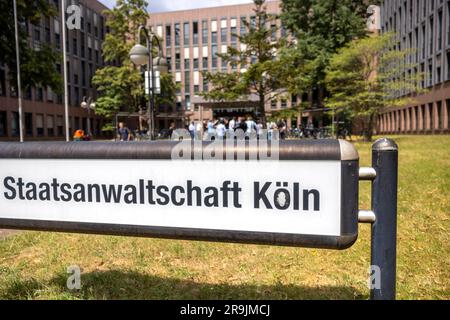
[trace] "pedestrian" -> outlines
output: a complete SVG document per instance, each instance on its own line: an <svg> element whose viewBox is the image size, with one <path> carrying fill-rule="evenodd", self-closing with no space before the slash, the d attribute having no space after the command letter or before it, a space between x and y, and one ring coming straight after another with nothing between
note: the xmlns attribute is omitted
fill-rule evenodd
<svg viewBox="0 0 450 320"><path fill-rule="evenodd" d="M125 126L123 122L121 122L119 123L118 134L120 141L126 142L131 141L131 137L130 130Z"/></svg>
<svg viewBox="0 0 450 320"><path fill-rule="evenodd" d="M259 121L256 126L257 139L259 140L261 137L263 133L263 124Z"/></svg>
<svg viewBox="0 0 450 320"><path fill-rule="evenodd" d="M209 120L207 124L207 140L211 141L212 140L213 140L215 135L214 120Z"/></svg>
<svg viewBox="0 0 450 320"><path fill-rule="evenodd" d="M254 137L255 134L256 136L257 130L256 122L251 118L253 117L248 117L247 121L246 119L246 124L247 128L246 133L247 138L249 138L249 139Z"/></svg>
<svg viewBox="0 0 450 320"><path fill-rule="evenodd" d="M191 136L191 139L194 139L195 135L195 127L196 129L194 122L191 122L188 129Z"/></svg>
<svg viewBox="0 0 450 320"><path fill-rule="evenodd" d="M286 138L286 132L287 130L286 123L282 118L277 124L278 130L279 128L280 138L281 140L285 140Z"/></svg>
<svg viewBox="0 0 450 320"><path fill-rule="evenodd" d="M85 134L83 130L79 129L80 130L76 130L73 137L74 141L84 141Z"/></svg>
<svg viewBox="0 0 450 320"><path fill-rule="evenodd" d="M195 133L197 141L198 140L202 140L202 136L203 128L202 122L197 122L195 129Z"/></svg>
<svg viewBox="0 0 450 320"><path fill-rule="evenodd" d="M216 131L217 133L218 139L223 140L225 136L226 130L225 121L222 119L221 119L216 127Z"/></svg>
<svg viewBox="0 0 450 320"><path fill-rule="evenodd" d="M173 131L177 130L176 129L176 127L175 122L171 122L168 130L168 134L170 141L172 138Z"/></svg>

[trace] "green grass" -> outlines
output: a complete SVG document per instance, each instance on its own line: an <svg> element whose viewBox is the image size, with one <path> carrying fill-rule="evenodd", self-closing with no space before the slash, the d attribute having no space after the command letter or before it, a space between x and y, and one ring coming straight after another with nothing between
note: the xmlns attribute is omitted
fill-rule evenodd
<svg viewBox="0 0 450 320"><path fill-rule="evenodd" d="M102 236L31 232L24 232L0 241L0 299L364 299L368 298L367 278L370 261L370 226L361 224L359 239L353 247L345 251L340 251L180 241ZM449 282L450 244L449 240L450 214L450 136L394 136L400 147L397 298L402 299L448 299L450 295ZM67 269L71 264L82 267L82 290L73 292L66 289ZM370 166L370 144L357 142L362 166ZM361 208L370 208L370 187L368 182L361 182Z"/></svg>

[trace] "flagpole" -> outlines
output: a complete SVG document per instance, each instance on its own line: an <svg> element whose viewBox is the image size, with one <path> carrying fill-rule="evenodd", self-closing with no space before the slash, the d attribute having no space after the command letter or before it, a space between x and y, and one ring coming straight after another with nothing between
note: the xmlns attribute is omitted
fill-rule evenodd
<svg viewBox="0 0 450 320"><path fill-rule="evenodd" d="M23 118L22 99L21 76L20 64L19 37L18 23L17 6L16 0L13 0L14 12L15 35L16 49L16 53L17 75L17 86L18 102L19 124L19 132L20 142L22 143L24 142L23 129Z"/></svg>
<svg viewBox="0 0 450 320"><path fill-rule="evenodd" d="M65 0L61 0L61 22L62 30L63 52L63 61L64 93L65 115L66 138L66 141L69 142L70 140L69 116L69 104L68 85L67 62L66 34L66 9Z"/></svg>

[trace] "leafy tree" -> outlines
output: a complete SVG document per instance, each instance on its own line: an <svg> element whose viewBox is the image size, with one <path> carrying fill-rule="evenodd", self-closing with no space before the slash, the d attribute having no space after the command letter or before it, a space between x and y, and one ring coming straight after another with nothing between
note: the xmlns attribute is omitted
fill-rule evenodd
<svg viewBox="0 0 450 320"><path fill-rule="evenodd" d="M136 42L136 38L139 26L146 23L148 15L146 9L148 3L143 0L118 0L115 7L111 10L107 10L104 12L106 16L106 25L109 29L109 33L107 33L103 45L103 52L104 60L107 65L103 68L97 70L92 80L93 84L97 86L99 96L96 102L96 113L110 120L121 110L132 111L136 110L139 106L143 92L143 81L141 77L141 73L135 68L129 57L129 53L132 47ZM112 121L102 129L106 131L113 130Z"/></svg>
<svg viewBox="0 0 450 320"><path fill-rule="evenodd" d="M330 64L326 71L326 84L331 96L326 102L327 106L339 113L348 113L354 118L360 119L363 126L363 137L369 142L372 138L373 130L377 116L385 107L400 106L410 102L412 94L417 94L425 91L419 87L424 75L417 71L416 66L409 62L408 57L412 54L412 50L396 50L397 37L395 34L378 35L353 41L332 57Z"/></svg>
<svg viewBox="0 0 450 320"><path fill-rule="evenodd" d="M301 57L302 65L291 65L292 71L302 76L291 77L293 82L289 87L294 93L299 95L303 93L305 88L323 88L323 81L325 77L325 70L329 63L330 57L349 42L354 39L366 36L366 14L368 5L367 0L282 0L282 11L281 18L283 25L296 37L295 55Z"/></svg>
<svg viewBox="0 0 450 320"><path fill-rule="evenodd" d="M45 87L49 86L52 90L58 93L62 92L62 77L56 70L55 63L61 59L49 44L41 43L38 51L29 46L29 35L26 29L26 24L31 24L38 25L43 19L47 19L56 15L56 8L46 0L27 1L23 0L17 0L19 35L20 62L22 78L22 86L26 89L33 87ZM12 83L16 83L17 79L16 68L17 68L15 30L13 6L13 1L0 1L0 26L0 60L7 65L10 71L9 73Z"/></svg>
<svg viewBox="0 0 450 320"><path fill-rule="evenodd" d="M97 70L93 80L99 92L99 97L96 102L96 113L108 119L112 119L119 110L133 112L139 109L142 105L142 98L145 94L144 82L142 74L140 69L134 66L129 57L129 52L136 42L139 26L147 24L148 14L146 8L149 4L144 0L118 0L116 6L111 10L107 10L105 13L107 17L107 26L110 31L106 36L103 46L104 61L109 65ZM156 107L160 104L173 104L175 93L175 85L171 77L163 75L161 79L162 93L155 97ZM112 121L102 130L113 130ZM144 35L141 40L144 41Z"/></svg>
<svg viewBox="0 0 450 320"><path fill-rule="evenodd" d="M254 21L245 22L247 32L243 35L234 35L239 41L241 45L240 48L228 47L227 52L216 55L237 69L246 69L245 72L236 71L231 73L223 72L204 73L204 77L212 84L211 90L201 94L204 98L217 101L228 101L240 99L248 99L251 94L256 94L258 98L258 110L262 123L266 125L266 118L265 107L267 102L282 94L285 83L283 73L287 67L277 55L281 48L285 47L286 39L274 39L273 34L279 29L273 26L278 17L268 13L265 4L265 0L254 0L255 8L254 7L255 17Z"/></svg>

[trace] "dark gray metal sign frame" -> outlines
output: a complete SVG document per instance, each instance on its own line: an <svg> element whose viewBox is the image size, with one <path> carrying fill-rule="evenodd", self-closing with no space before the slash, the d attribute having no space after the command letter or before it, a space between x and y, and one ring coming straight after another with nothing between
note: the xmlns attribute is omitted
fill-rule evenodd
<svg viewBox="0 0 450 320"><path fill-rule="evenodd" d="M0 219L0 227L18 229L71 232L135 236L162 238L224 242L263 244L334 249L345 249L351 246L356 241L358 234L358 179L359 159L356 150L347 142L335 140L325 140L321 141L280 141L279 161L296 160L308 160L321 161L330 160L341 161L341 236L328 236L221 230L165 227L89 223L33 220ZM104 142L92 143L48 143L44 142L34 143L0 143L0 159L100 159L107 160L116 159L130 160L137 159L142 160L149 159L170 160L172 156L172 150L180 142L166 141L141 143L108 143ZM243 146L235 141L234 148L235 158L239 152L244 152L248 155L251 151L258 155L260 150L251 150L254 146L246 142ZM193 144L191 157L194 158L195 148ZM202 147L206 147L210 143L204 142ZM224 153L228 151L224 147Z"/></svg>
<svg viewBox="0 0 450 320"><path fill-rule="evenodd" d="M0 227L14 229L121 235L175 239L261 244L333 249L346 249L352 246L358 237L358 222L372 223L371 253L371 266L378 266L381 273L380 287L371 289L371 299L395 299L396 260L397 196L398 162L398 147L392 140L381 139L373 145L372 162L373 168L359 168L359 157L355 148L350 143L341 140L291 141L279 141L279 161L305 160L316 161L341 161L341 235L337 237L291 234L199 229L89 223L32 220L0 219ZM0 159L77 159L170 160L173 148L180 142L166 141L138 143L81 142L73 143L46 142L26 143L0 143ZM359 185L360 180L372 180L372 211L358 211ZM238 153L245 152L247 160L251 151L259 154L260 148L247 142L243 145L235 143L233 147L236 160ZM191 149L191 158L198 154L194 143ZM224 154L230 155L230 150L223 149ZM202 148L206 147L210 143L202 142Z"/></svg>

